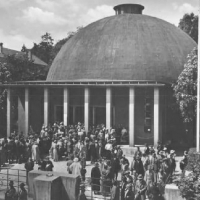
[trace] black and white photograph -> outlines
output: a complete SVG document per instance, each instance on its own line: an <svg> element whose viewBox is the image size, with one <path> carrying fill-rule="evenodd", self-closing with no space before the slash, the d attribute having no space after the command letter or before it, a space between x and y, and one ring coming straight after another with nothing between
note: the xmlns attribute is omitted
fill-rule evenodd
<svg viewBox="0 0 200 200"><path fill-rule="evenodd" d="M200 11L200 0L61 0L0 0L0 200L200 200L200 79L198 43L200 25L199 21Z"/></svg>

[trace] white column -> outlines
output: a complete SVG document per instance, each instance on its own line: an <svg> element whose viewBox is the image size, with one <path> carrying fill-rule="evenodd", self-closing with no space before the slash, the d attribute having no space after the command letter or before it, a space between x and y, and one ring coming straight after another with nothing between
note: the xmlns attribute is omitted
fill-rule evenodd
<svg viewBox="0 0 200 200"><path fill-rule="evenodd" d="M24 88L23 90L19 90L18 93L18 131L19 133L23 132L24 135L25 133L25 98L24 93L25 95Z"/></svg>
<svg viewBox="0 0 200 200"><path fill-rule="evenodd" d="M130 146L134 146L134 142L135 130L135 121L134 123L135 119L134 121L135 117L134 119L135 111L135 91L134 87L130 87L129 90L129 144Z"/></svg>
<svg viewBox="0 0 200 200"><path fill-rule="evenodd" d="M111 122L112 122L111 116L112 116L111 114L112 110L112 90L109 86L107 89L106 87L106 129L107 127L110 131L111 126L112 126Z"/></svg>
<svg viewBox="0 0 200 200"><path fill-rule="evenodd" d="M156 87L154 89L154 146L156 146L158 141L159 141L159 89L160 88Z"/></svg>
<svg viewBox="0 0 200 200"><path fill-rule="evenodd" d="M93 107L93 125L95 125L96 121L95 123L96 113L96 109L97 108Z"/></svg>
<svg viewBox="0 0 200 200"><path fill-rule="evenodd" d="M84 119L85 131L88 132L89 130L89 111L90 97L90 91L88 87L85 87L84 92Z"/></svg>
<svg viewBox="0 0 200 200"><path fill-rule="evenodd" d="M11 133L11 90L9 87L7 90L7 137L9 137Z"/></svg>
<svg viewBox="0 0 200 200"><path fill-rule="evenodd" d="M25 131L24 135L27 136L28 135L29 127L29 88L25 88Z"/></svg>
<svg viewBox="0 0 200 200"><path fill-rule="evenodd" d="M68 124L68 116L69 110L68 112L69 106L69 92L67 87L65 87L64 90L64 96L63 94L64 98L63 112L64 116L63 117L64 121L64 125L67 126Z"/></svg>
<svg viewBox="0 0 200 200"><path fill-rule="evenodd" d="M112 112L111 114L113 118L112 120L114 120L112 122L114 127L116 125L115 122L116 117L115 116L115 108L114 106L112 110L111 108L111 112ZM113 113L113 116L112 114Z"/></svg>
<svg viewBox="0 0 200 200"><path fill-rule="evenodd" d="M75 124L76 116L76 106L73 106L73 124Z"/></svg>
<svg viewBox="0 0 200 200"><path fill-rule="evenodd" d="M49 89L48 88L44 88L44 125L47 126L48 126L49 120Z"/></svg>

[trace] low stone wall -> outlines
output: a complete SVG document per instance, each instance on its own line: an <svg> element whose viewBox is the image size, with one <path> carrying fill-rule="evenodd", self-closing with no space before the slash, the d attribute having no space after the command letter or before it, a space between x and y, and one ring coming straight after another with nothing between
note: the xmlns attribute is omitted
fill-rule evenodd
<svg viewBox="0 0 200 200"><path fill-rule="evenodd" d="M165 190L165 200L185 200L180 196L180 192L177 186L172 184L168 185L166 185Z"/></svg>
<svg viewBox="0 0 200 200"><path fill-rule="evenodd" d="M60 177L61 181L61 196L60 200L77 200L78 198L79 190L80 180L79 176L57 172L50 172L33 170L29 172L28 177L29 186L29 190L28 192L30 197L34 197L34 179L39 176L44 175L46 176L46 174L51 173L55 176Z"/></svg>

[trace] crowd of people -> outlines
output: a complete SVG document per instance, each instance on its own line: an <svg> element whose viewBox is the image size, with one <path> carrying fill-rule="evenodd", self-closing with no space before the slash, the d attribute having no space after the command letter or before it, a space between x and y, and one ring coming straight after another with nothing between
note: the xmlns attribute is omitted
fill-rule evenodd
<svg viewBox="0 0 200 200"><path fill-rule="evenodd" d="M145 148L142 152L138 146L134 154L133 159L131 162L124 156L120 146L115 146L111 151L111 160L99 160L98 164L96 161L95 167L91 170L92 188L96 193L100 193L104 195L111 193L111 200L130 200L134 199L141 200L146 199L146 198L155 200L158 199L163 199L165 185L172 182L173 174L176 168L175 151L164 146L159 142L156 149L152 146L145 145ZM117 178L119 172L121 172L121 176L120 185ZM184 152L184 160L188 159L187 158L187 152ZM183 168L187 165L185 162Z"/></svg>
<svg viewBox="0 0 200 200"><path fill-rule="evenodd" d="M128 132L124 127L120 126L116 129L113 128L107 129L103 124L91 127L87 133L85 130L84 125L79 122L77 125L64 126L63 122L59 123L57 122L50 126L42 126L40 133L36 133L30 128L29 134L26 139L22 133L18 135L12 134L12 136L3 140L0 144L1 156L0 164L3 165L7 162L11 163L15 162L20 163L24 162L27 173L34 169L34 163L38 164L38 170L49 171L53 171L54 166L50 158L55 162L62 160L66 160L66 167L69 174L79 175L83 183L85 182L86 166L86 161L90 161L90 164L94 165L91 171L91 187L95 194L101 194L105 196L110 195L112 200L118 200L120 195L121 200L130 200L134 198L140 200L147 198L152 199L157 199L162 198L164 190L165 184L172 182L172 176L176 167L175 156L175 151L171 149L170 144L162 145L159 141L156 148L146 145L143 151L138 147L133 156L133 160L130 162L123 153L120 144L126 142L128 138ZM180 163L183 172L187 162L187 152L184 152L184 161ZM122 175L119 180L119 172Z"/></svg>

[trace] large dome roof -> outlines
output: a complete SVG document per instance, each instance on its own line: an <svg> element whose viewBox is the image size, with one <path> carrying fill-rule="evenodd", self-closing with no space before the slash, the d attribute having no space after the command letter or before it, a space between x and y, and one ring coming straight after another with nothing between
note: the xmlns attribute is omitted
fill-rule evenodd
<svg viewBox="0 0 200 200"><path fill-rule="evenodd" d="M89 25L81 30L64 45L54 60L47 77L47 81L86 80L149 80L160 81L168 83L175 81L183 69L184 64L188 55L196 44L188 35L178 28L167 22L157 18L139 14L122 14L105 18Z"/></svg>

